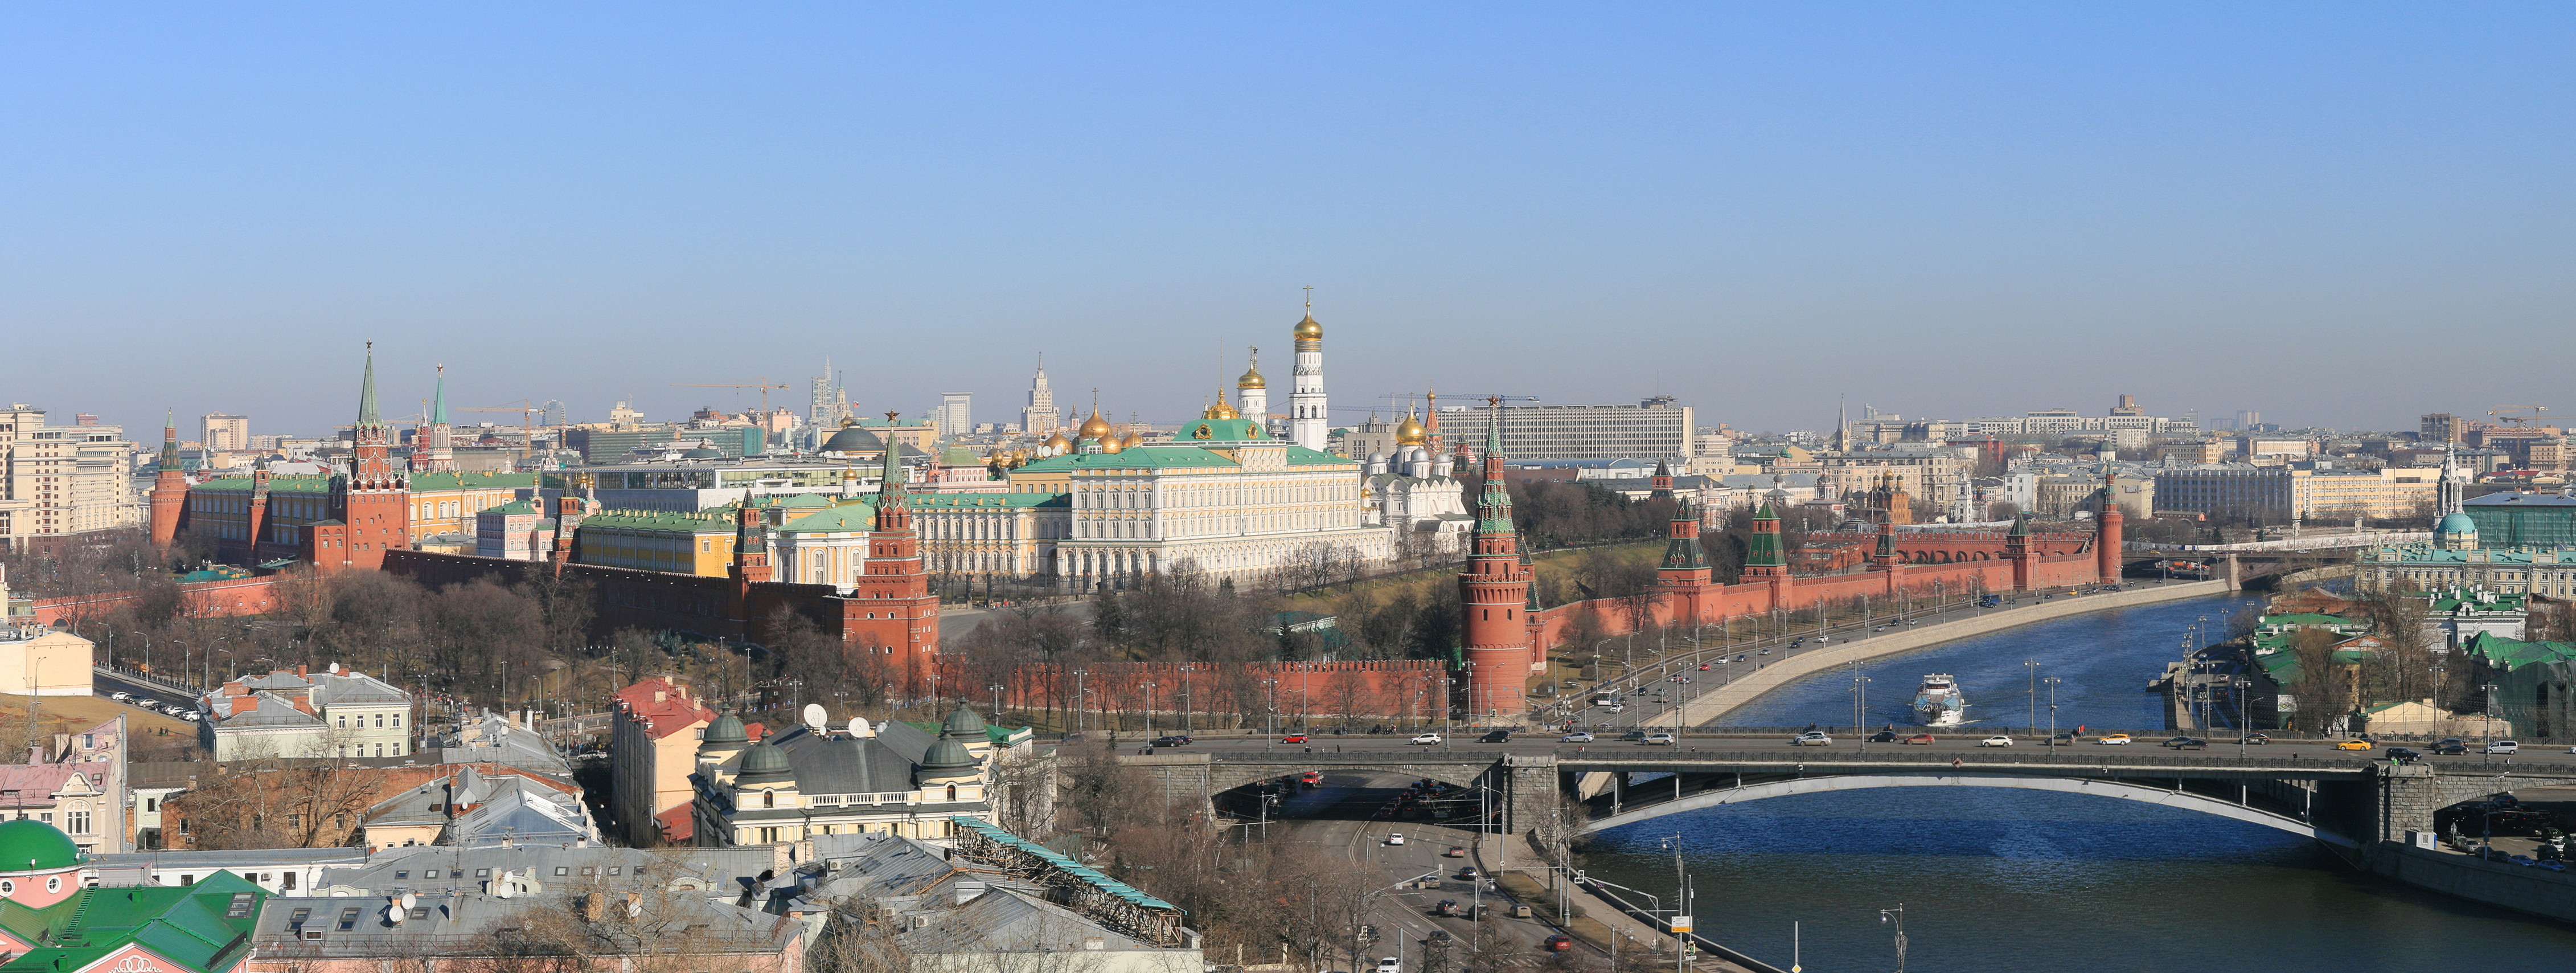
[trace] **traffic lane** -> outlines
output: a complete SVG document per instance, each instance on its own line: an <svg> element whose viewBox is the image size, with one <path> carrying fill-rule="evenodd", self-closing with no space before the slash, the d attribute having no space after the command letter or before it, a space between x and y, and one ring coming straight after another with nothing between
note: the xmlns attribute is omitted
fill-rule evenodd
<svg viewBox="0 0 2576 973"><path fill-rule="evenodd" d="M94 694L133 708L157 714L161 712L158 708L146 708L139 705L142 699L156 699L164 706L175 705L192 712L196 707L195 699L185 694L176 693L165 687L103 674L93 674ZM113 700L113 692L126 692L130 698L123 700Z"/></svg>
<svg viewBox="0 0 2576 973"><path fill-rule="evenodd" d="M1478 903L1498 907L1505 899L1458 877L1458 870L1473 860L1445 857L1449 847L1468 847L1473 835L1458 829L1401 822L1304 820L1284 823L1283 840L1312 840L1327 848L1340 847L1362 863L1372 888L1381 888L1425 877L1438 877L1438 889L1391 889L1382 897L1371 918L1381 935L1369 948L1377 955L1401 955L1411 968L1434 931L1445 931L1461 946L1475 942L1476 925L1466 917L1434 915L1435 906L1443 899L1456 900L1463 907ZM1506 920L1497 927L1508 938L1502 948L1532 951L1554 930L1533 920ZM1405 844L1389 844L1389 835L1404 834Z"/></svg>

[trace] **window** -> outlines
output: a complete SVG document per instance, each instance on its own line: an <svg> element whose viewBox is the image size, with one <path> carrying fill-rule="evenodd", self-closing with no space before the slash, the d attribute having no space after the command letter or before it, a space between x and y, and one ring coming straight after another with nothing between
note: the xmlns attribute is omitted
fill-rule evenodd
<svg viewBox="0 0 2576 973"><path fill-rule="evenodd" d="M591 876L596 874L596 868L588 865L581 868L580 874L584 876Z"/></svg>
<svg viewBox="0 0 2576 973"><path fill-rule="evenodd" d="M424 870L423 879L436 879L440 877L440 871L435 869Z"/></svg>
<svg viewBox="0 0 2576 973"><path fill-rule="evenodd" d="M395 877L399 880L406 880L410 878L410 874L409 870L398 870Z"/></svg>
<svg viewBox="0 0 2576 973"><path fill-rule="evenodd" d="M50 893L57 892L61 890L62 881L60 876L48 876L46 884L46 891Z"/></svg>
<svg viewBox="0 0 2576 973"><path fill-rule="evenodd" d="M280 885L281 891L291 891L296 889L298 884L298 873L287 872L280 875Z"/></svg>
<svg viewBox="0 0 2576 973"><path fill-rule="evenodd" d="M623 871L622 866L610 866L608 869L608 875L615 876L620 875Z"/></svg>
<svg viewBox="0 0 2576 973"><path fill-rule="evenodd" d="M569 868L564 866L556 866L553 872L554 875L560 877L569 875Z"/></svg>
<svg viewBox="0 0 2576 973"><path fill-rule="evenodd" d="M90 834L91 813L86 810L69 812L68 817L68 831L73 834Z"/></svg>
<svg viewBox="0 0 2576 973"><path fill-rule="evenodd" d="M43 822L49 824L53 823L54 819L53 812L39 812L39 819Z"/></svg>
<svg viewBox="0 0 2576 973"><path fill-rule="evenodd" d="M475 876L479 878L489 878L491 870L488 868L481 868L476 870Z"/></svg>
<svg viewBox="0 0 2576 973"><path fill-rule="evenodd" d="M193 886L194 882L194 874L184 873L180 876L182 886Z"/></svg>
<svg viewBox="0 0 2576 973"><path fill-rule="evenodd" d="M374 724L375 728L385 728L385 714L379 713L375 715L375 720Z"/></svg>
<svg viewBox="0 0 2576 973"><path fill-rule="evenodd" d="M146 797L144 801L145 805L144 810L148 813L153 813L159 811L159 798L155 797Z"/></svg>
<svg viewBox="0 0 2576 973"><path fill-rule="evenodd" d="M361 910L359 907L346 907L341 912L336 925L338 931L350 931L355 929Z"/></svg>
<svg viewBox="0 0 2576 973"><path fill-rule="evenodd" d="M400 729L402 717L399 713L391 715L391 727Z"/></svg>

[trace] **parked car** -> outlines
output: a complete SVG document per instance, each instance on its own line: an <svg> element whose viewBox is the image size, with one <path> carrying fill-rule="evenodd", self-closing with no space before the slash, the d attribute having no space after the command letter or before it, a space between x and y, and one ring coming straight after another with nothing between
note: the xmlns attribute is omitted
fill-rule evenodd
<svg viewBox="0 0 2576 973"><path fill-rule="evenodd" d="M1498 729L1489 732L1480 737L1478 742L1485 743L1504 743L1509 741L1510 731L1502 729Z"/></svg>
<svg viewBox="0 0 2576 973"><path fill-rule="evenodd" d="M2393 760L2421 760L2424 755L2407 747L2391 747L2386 752L2387 758Z"/></svg>
<svg viewBox="0 0 2576 973"><path fill-rule="evenodd" d="M2337 742L2333 748L2339 751L2369 751L2374 749L2374 743L2366 739L2348 739Z"/></svg>
<svg viewBox="0 0 2576 973"><path fill-rule="evenodd" d="M200 722L202 719L200 714L192 711L182 714L180 718L190 722Z"/></svg>
<svg viewBox="0 0 2576 973"><path fill-rule="evenodd" d="M2537 867L2554 872L2565 872L2567 867L2565 861L2553 859L2542 859L2537 862Z"/></svg>
<svg viewBox="0 0 2576 973"><path fill-rule="evenodd" d="M158 699L146 698L134 701L134 705L149 709L157 708L161 703Z"/></svg>
<svg viewBox="0 0 2576 973"><path fill-rule="evenodd" d="M131 694L121 691L110 693L110 699L117 701L124 701L132 698Z"/></svg>
<svg viewBox="0 0 2576 973"><path fill-rule="evenodd" d="M1403 964L1401 959L1396 957L1384 957L1379 960L1375 968L1375 973L1403 973Z"/></svg>
<svg viewBox="0 0 2576 973"><path fill-rule="evenodd" d="M1997 735L1986 738L1979 743L1979 747L2010 747L2015 743L2010 736Z"/></svg>
<svg viewBox="0 0 2576 973"><path fill-rule="evenodd" d="M1927 733L1909 735L1903 742L1910 745L1930 745L1936 742L1935 736Z"/></svg>
<svg viewBox="0 0 2576 973"><path fill-rule="evenodd" d="M1439 734L1425 732L1414 737L1408 742L1415 745L1436 745L1441 743L1442 739Z"/></svg>
<svg viewBox="0 0 2576 973"><path fill-rule="evenodd" d="M1310 742L1307 734L1303 733L1292 733L1284 736L1281 741L1284 744L1302 744Z"/></svg>
<svg viewBox="0 0 2576 973"><path fill-rule="evenodd" d="M1595 738L1593 734L1585 731L1576 731L1565 734L1560 738L1560 742L1573 743L1587 743L1594 742Z"/></svg>
<svg viewBox="0 0 2576 973"><path fill-rule="evenodd" d="M2126 745L2132 742L2130 735L2124 734L2112 734L2101 737L2096 742L2100 745Z"/></svg>
<svg viewBox="0 0 2576 973"><path fill-rule="evenodd" d="M1833 742L1832 738L1827 734L1821 731L1808 731L1790 739L1789 744L1795 746L1830 746Z"/></svg>
<svg viewBox="0 0 2576 973"><path fill-rule="evenodd" d="M2513 740L2497 740L2489 743L2485 746L2483 752L2487 754L2514 754L2518 752L2518 742Z"/></svg>
<svg viewBox="0 0 2576 973"><path fill-rule="evenodd" d="M1653 733L1644 737L1640 742L1645 745L1674 745L1677 741L1671 733Z"/></svg>
<svg viewBox="0 0 2576 973"><path fill-rule="evenodd" d="M1542 944L1544 949L1551 952L1565 952L1572 949L1574 941L1570 936L1563 934L1556 934L1548 937Z"/></svg>

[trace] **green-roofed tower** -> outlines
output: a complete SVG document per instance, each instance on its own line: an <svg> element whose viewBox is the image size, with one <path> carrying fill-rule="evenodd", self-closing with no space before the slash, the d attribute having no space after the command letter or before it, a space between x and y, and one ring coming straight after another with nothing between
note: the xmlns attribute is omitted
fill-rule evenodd
<svg viewBox="0 0 2576 973"><path fill-rule="evenodd" d="M1522 552L1512 519L1501 444L1501 399L1493 398L1482 463L1485 480L1476 506L1477 525L1466 570L1460 575L1465 655L1468 669L1466 706L1473 718L1516 717L1525 709L1523 686L1531 670L1530 625L1532 574Z"/></svg>

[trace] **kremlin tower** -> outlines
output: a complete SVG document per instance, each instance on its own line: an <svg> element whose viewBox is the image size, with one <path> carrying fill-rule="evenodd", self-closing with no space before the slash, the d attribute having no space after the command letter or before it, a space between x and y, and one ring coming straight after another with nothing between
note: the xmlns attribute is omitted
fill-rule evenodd
<svg viewBox="0 0 2576 973"><path fill-rule="evenodd" d="M873 527L868 536L868 553L849 598L843 602L843 629L863 650L892 653L896 670L914 673L933 663L937 652L938 603L928 589L925 565L913 526L899 450L891 441L886 447ZM1100 422L1096 414L1090 422Z"/></svg>
<svg viewBox="0 0 2576 973"><path fill-rule="evenodd" d="M328 502L330 519L313 524L307 535L312 548L306 552L308 559L324 572L355 568L373 570L381 568L387 551L409 547L409 486L406 475L390 459L390 430L379 414L370 343L363 378L351 460L346 473L332 478Z"/></svg>
<svg viewBox="0 0 2576 973"><path fill-rule="evenodd" d="M411 467L414 471L437 472L456 472L456 465L452 450L452 428L444 395L443 365L439 365L435 394L426 423L416 430Z"/></svg>
<svg viewBox="0 0 2576 973"><path fill-rule="evenodd" d="M2098 578L2101 582L2115 584L2121 580L2123 565L2122 557L2124 516L2117 501L2117 493L2112 470L2106 462L2101 506L2097 519L2097 566Z"/></svg>
<svg viewBox="0 0 2576 973"><path fill-rule="evenodd" d="M1530 672L1530 627L1527 615L1532 595L1532 573L1519 551L1500 447L1500 399L1496 399L1483 453L1484 483L1476 508L1477 525L1466 569L1460 577L1464 622L1463 629L1467 670L1466 707L1470 721L1522 714L1525 683Z"/></svg>
<svg viewBox="0 0 2576 973"><path fill-rule="evenodd" d="M174 418L165 418L165 437L154 482L149 494L151 538L155 546L166 551L174 540L185 506L188 489L184 474L180 468L179 450Z"/></svg>

